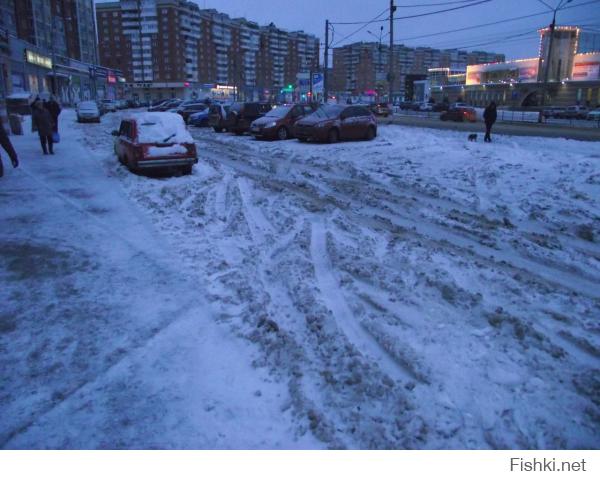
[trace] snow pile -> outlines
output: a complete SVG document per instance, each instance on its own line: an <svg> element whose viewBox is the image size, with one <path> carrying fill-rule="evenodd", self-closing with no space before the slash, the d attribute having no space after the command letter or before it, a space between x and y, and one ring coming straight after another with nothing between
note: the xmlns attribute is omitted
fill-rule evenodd
<svg viewBox="0 0 600 480"><path fill-rule="evenodd" d="M148 148L148 154L153 157L156 156L162 156L182 154L188 153L186 147L180 144L176 144L169 146L163 147L159 147L153 146Z"/></svg>
<svg viewBox="0 0 600 480"><path fill-rule="evenodd" d="M193 139L188 131L182 118L179 114L166 112L143 112L133 116L136 121L138 126L138 138L140 143L193 143Z"/></svg>

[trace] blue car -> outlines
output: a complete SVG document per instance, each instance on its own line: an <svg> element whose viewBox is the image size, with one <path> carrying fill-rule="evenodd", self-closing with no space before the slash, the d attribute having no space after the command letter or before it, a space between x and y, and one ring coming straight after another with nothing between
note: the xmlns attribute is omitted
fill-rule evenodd
<svg viewBox="0 0 600 480"><path fill-rule="evenodd" d="M205 110L193 114L189 116L188 123L189 125L199 127L209 127L208 118L209 110L207 107Z"/></svg>

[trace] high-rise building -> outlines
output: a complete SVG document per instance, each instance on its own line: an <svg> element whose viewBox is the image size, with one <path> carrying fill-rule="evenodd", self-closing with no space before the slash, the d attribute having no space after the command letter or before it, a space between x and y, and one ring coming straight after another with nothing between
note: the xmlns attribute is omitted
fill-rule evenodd
<svg viewBox="0 0 600 480"><path fill-rule="evenodd" d="M277 94L288 84L296 85L298 74L307 74L318 68L319 40L314 36L301 32L288 32L273 25L261 26L244 18L232 18L214 9L200 9L196 3L185 0L123 0L96 5L100 55L103 63L123 70L133 84L144 90L144 96L155 97L196 94L199 86L210 88L224 94L236 90L244 98L255 98Z"/></svg>
<svg viewBox="0 0 600 480"><path fill-rule="evenodd" d="M333 70L330 91L355 95L360 95L366 92L383 94L388 92L387 80L389 55L389 47L375 42L358 42L333 49ZM504 55L494 53L477 51L471 52L453 49L442 50L425 47L410 47L403 45L394 45L393 73L396 80L394 96L403 98L407 92L407 84L416 79L425 78L431 68L445 67L455 69L465 69L467 65L485 62L500 62L505 60Z"/></svg>

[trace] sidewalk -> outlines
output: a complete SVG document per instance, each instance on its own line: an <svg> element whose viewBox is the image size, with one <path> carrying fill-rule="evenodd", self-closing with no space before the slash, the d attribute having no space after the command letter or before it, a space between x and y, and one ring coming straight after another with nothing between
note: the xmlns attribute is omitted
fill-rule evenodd
<svg viewBox="0 0 600 480"><path fill-rule="evenodd" d="M0 360L3 381L0 387L0 448L297 448L289 416L280 412L288 392L264 371L252 367L255 347L230 333L226 326L217 324L201 293L204 281L182 264L159 233L125 195L117 179L107 175L102 163L112 152L88 151L81 142L87 128L75 124L72 110L61 115L61 143L55 146L56 156L42 156L37 136L25 128L25 137L11 137L22 166L14 170L9 165L0 181Z"/></svg>

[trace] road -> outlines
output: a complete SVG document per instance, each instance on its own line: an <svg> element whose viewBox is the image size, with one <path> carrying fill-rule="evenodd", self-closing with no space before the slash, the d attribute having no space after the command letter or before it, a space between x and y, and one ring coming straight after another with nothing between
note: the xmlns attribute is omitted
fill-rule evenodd
<svg viewBox="0 0 600 480"><path fill-rule="evenodd" d="M503 123L497 122L493 128L493 134L499 134L531 137L562 138L585 141L600 141L600 128L584 127L586 128L572 127L564 125L528 123ZM485 133L485 125L481 122L472 123L470 122L458 122L442 121L438 118L430 117L424 117L416 115L395 115L391 118L386 119L378 118L379 124L391 124L422 128L431 128L443 130L452 130L473 133ZM478 140L482 141L483 137Z"/></svg>

